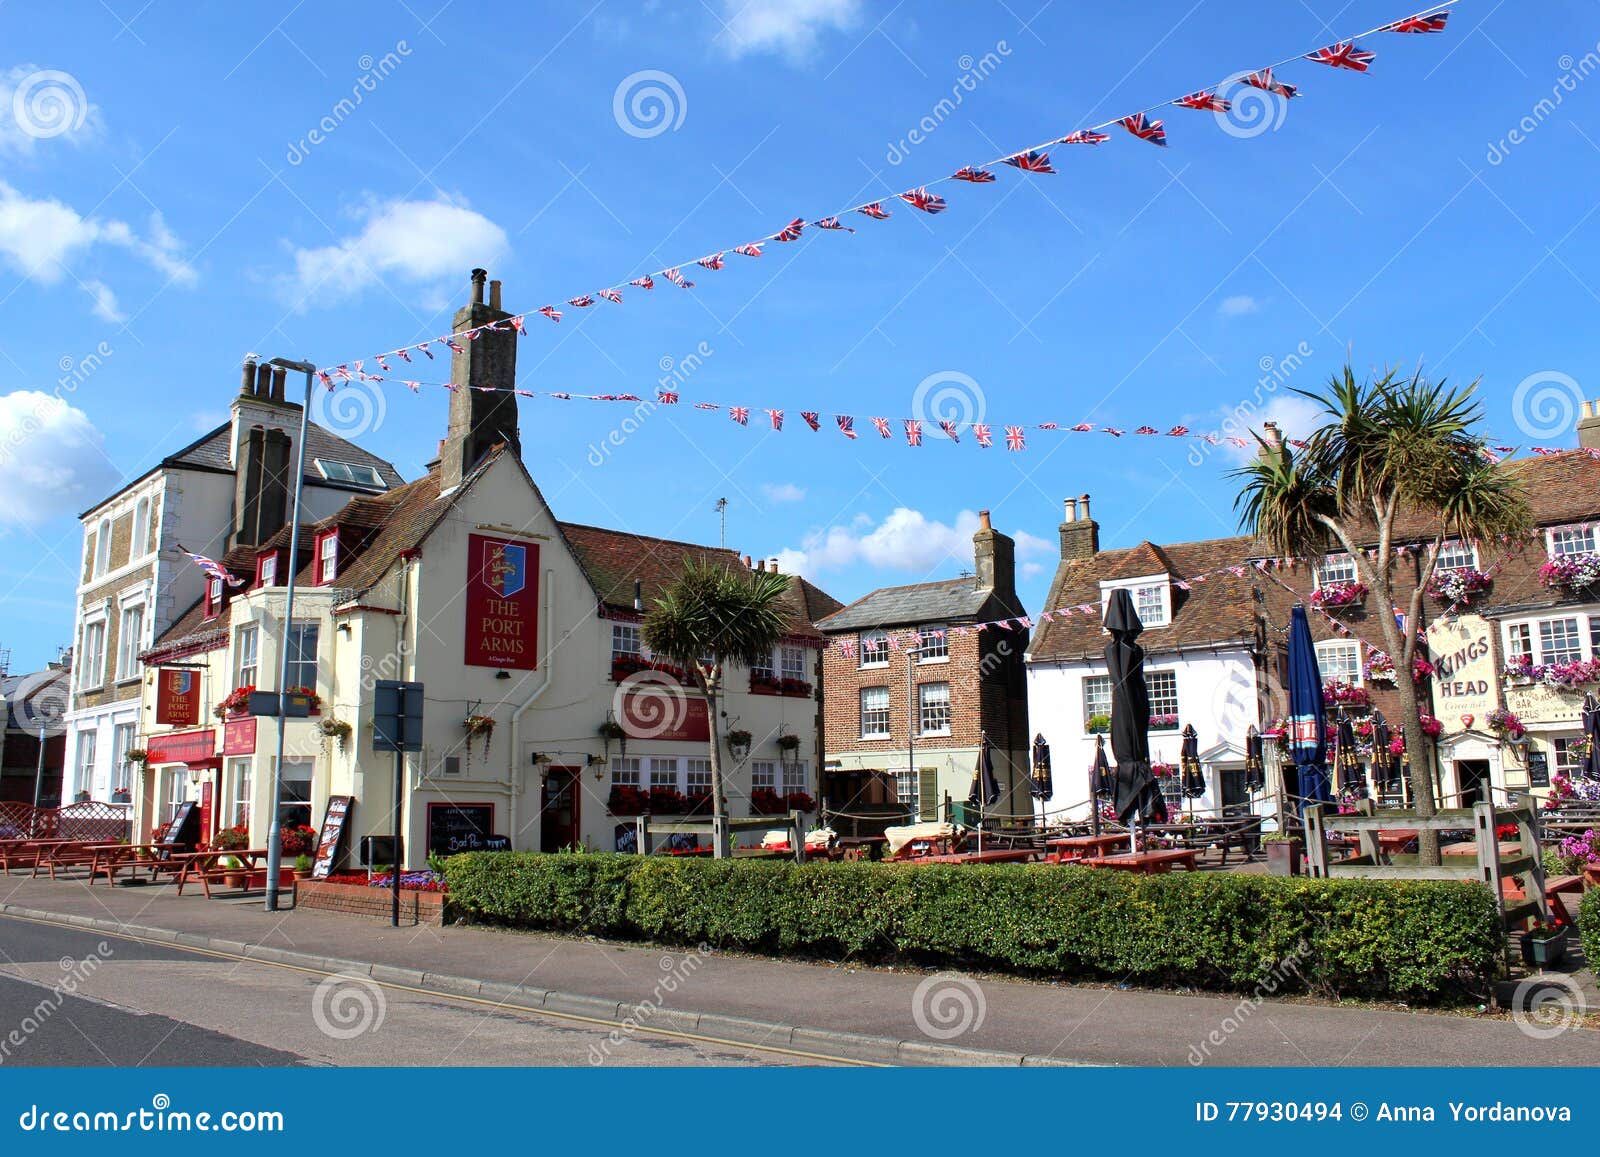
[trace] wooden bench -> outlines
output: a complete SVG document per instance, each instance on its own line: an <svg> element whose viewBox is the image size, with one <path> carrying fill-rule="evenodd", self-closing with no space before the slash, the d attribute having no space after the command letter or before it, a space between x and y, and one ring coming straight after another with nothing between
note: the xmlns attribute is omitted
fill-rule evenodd
<svg viewBox="0 0 1600 1157"><path fill-rule="evenodd" d="M268 858L268 849L247 849L243 850L211 850L176 854L173 858L181 862L181 868L176 879L177 893L181 896L185 883L199 882L207 899L212 897L211 884L225 885L226 877L237 874L244 878L239 891L249 891L250 877L260 871L259 864ZM236 860L239 866L223 866L221 861L225 859Z"/></svg>
<svg viewBox="0 0 1600 1157"><path fill-rule="evenodd" d="M1141 874L1161 874L1179 867L1192 871L1197 869L1200 852L1195 849L1169 849L1163 850L1093 858L1082 861L1085 866L1135 872Z"/></svg>
<svg viewBox="0 0 1600 1157"><path fill-rule="evenodd" d="M73 840L49 841L39 848L31 875L37 877L40 867L47 868L50 879L55 880L57 867L87 866L93 863L92 842Z"/></svg>
<svg viewBox="0 0 1600 1157"><path fill-rule="evenodd" d="M172 856L182 845L175 843L151 842L147 843L98 845L89 850L94 853L89 872L89 883L93 884L97 876L104 875L109 885L114 885L116 874L127 869L136 878L141 869L146 870L153 879L164 871L176 874L182 871L183 862Z"/></svg>

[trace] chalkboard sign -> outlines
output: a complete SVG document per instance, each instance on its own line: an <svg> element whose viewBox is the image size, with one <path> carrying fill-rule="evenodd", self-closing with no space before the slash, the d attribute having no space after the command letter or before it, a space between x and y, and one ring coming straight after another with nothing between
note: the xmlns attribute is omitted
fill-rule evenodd
<svg viewBox="0 0 1600 1157"><path fill-rule="evenodd" d="M1550 774L1548 764L1548 753L1530 750L1527 754L1527 761L1529 777L1531 787L1550 787Z"/></svg>
<svg viewBox="0 0 1600 1157"><path fill-rule="evenodd" d="M341 795L330 797L324 821L320 833L313 866L313 878L325 879L331 874L342 840L347 818L355 800L352 796Z"/></svg>
<svg viewBox="0 0 1600 1157"><path fill-rule="evenodd" d="M494 804L449 804L429 803L428 808L428 853L446 855L467 851L488 850L489 840L506 838L493 836Z"/></svg>
<svg viewBox="0 0 1600 1157"><path fill-rule="evenodd" d="M193 850L198 842L200 820L197 802L188 800L177 804L173 817L161 832L158 842L178 844L185 850Z"/></svg>

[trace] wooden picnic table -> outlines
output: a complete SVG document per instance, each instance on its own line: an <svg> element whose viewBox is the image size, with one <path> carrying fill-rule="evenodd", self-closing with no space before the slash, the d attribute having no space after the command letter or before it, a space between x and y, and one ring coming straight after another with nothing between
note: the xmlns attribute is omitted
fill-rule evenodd
<svg viewBox="0 0 1600 1157"><path fill-rule="evenodd" d="M1032 849L1024 848L998 848L979 851L963 852L922 856L905 862L920 864L936 863L961 864L1027 862L1037 853Z"/></svg>
<svg viewBox="0 0 1600 1157"><path fill-rule="evenodd" d="M0 841L0 871L8 871L13 867L35 867L41 847L53 842L39 839L18 839L14 840Z"/></svg>
<svg viewBox="0 0 1600 1157"><path fill-rule="evenodd" d="M50 879L56 879L56 868L61 867L88 865L93 860L87 849L95 842L84 840L57 840L40 841L34 850L32 876L37 877L40 867L47 868Z"/></svg>
<svg viewBox="0 0 1600 1157"><path fill-rule="evenodd" d="M1106 833L1108 834L1062 837L1046 840L1046 849L1053 858L1053 862L1071 862L1090 857L1107 855L1119 848L1128 847L1129 837L1128 833Z"/></svg>
<svg viewBox="0 0 1600 1157"><path fill-rule="evenodd" d="M227 875L238 873L246 877L240 891L248 890L249 876L258 870L258 864L269 856L268 849L251 849L235 850L211 849L209 850L175 854L172 858L182 863L176 880L177 894L181 895L185 884L199 880L206 898L211 898L211 882L222 883ZM225 867L220 862L229 858L238 861L241 866Z"/></svg>
<svg viewBox="0 0 1600 1157"><path fill-rule="evenodd" d="M1140 874L1161 874L1179 867L1189 870L1196 870L1200 852L1196 849L1170 849L1164 850L1097 857L1083 861L1085 866L1134 872Z"/></svg>
<svg viewBox="0 0 1600 1157"><path fill-rule="evenodd" d="M181 872L182 862L174 858L173 853L184 845L174 842L143 842L139 843L97 844L87 849L91 854L89 870L89 883L93 883L98 875L105 875L108 885L115 884L115 874L125 869L137 875L139 868L148 869L152 877L163 871Z"/></svg>

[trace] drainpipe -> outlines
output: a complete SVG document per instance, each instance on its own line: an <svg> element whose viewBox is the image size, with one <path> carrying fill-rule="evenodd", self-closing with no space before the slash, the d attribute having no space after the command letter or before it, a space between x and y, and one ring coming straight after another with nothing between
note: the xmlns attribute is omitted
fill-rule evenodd
<svg viewBox="0 0 1600 1157"><path fill-rule="evenodd" d="M519 793L521 718L547 690L551 681L549 668L550 656L550 627L554 620L554 571L547 569L544 574L542 607L538 635L542 645L538 656L540 680L530 695L512 714L510 726L510 747L511 757L508 769L508 836L514 843L518 834L517 817Z"/></svg>

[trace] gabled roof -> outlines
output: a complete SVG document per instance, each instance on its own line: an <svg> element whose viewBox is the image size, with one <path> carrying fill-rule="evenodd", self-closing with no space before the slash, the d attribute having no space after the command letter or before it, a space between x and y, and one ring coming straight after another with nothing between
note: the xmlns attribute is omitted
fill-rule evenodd
<svg viewBox="0 0 1600 1157"><path fill-rule="evenodd" d="M911 625L981 620L990 604L996 597L995 591L978 587L976 578L968 577L877 589L823 619L819 624L824 634Z"/></svg>
<svg viewBox="0 0 1600 1157"><path fill-rule="evenodd" d="M1253 538L1240 536L1160 546L1146 541L1133 548L1103 551L1089 559L1062 563L1056 572L1044 610L1052 616L1037 615L1029 656L1035 661L1098 659L1108 640L1100 625L1101 582L1165 573L1178 582L1232 566L1243 566L1255 551ZM1247 568L1239 577L1225 572L1183 590L1173 587L1171 624L1146 630L1139 640L1149 654L1226 645L1239 646L1253 644L1256 634L1252 572ZM1053 612L1088 604L1096 610L1063 616Z"/></svg>

